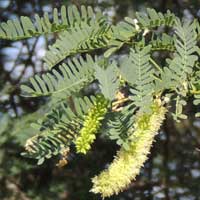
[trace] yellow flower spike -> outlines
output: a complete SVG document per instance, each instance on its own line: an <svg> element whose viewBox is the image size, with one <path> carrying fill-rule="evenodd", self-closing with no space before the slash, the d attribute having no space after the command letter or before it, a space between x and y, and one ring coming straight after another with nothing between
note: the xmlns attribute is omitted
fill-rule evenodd
<svg viewBox="0 0 200 200"><path fill-rule="evenodd" d="M135 124L135 130L131 137L130 148L126 151L123 147L118 151L117 155L114 160L110 165L108 169L104 170L101 174L97 176L92 179L93 185L91 192L96 193L100 193L103 198L112 196L113 194L117 194L125 189L136 177L139 173L141 168L144 164L147 159L148 154L150 153L150 149L154 140L154 138L158 131L165 117L166 109L156 103L152 106L152 114L146 114L139 116Z"/></svg>
<svg viewBox="0 0 200 200"><path fill-rule="evenodd" d="M96 134L101 125L101 120L104 119L105 114L107 113L108 105L109 102L101 95L98 95L95 102L93 107L91 108L86 116L83 124L83 128L80 130L80 134L76 139L75 143L77 151L77 152L81 153L86 154L87 152L91 147L91 145L96 138L95 134Z"/></svg>

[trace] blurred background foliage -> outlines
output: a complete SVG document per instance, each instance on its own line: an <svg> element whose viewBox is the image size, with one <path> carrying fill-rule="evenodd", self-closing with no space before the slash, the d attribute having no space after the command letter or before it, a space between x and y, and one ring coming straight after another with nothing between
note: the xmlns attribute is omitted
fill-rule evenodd
<svg viewBox="0 0 200 200"><path fill-rule="evenodd" d="M35 73L43 73L45 70L41 59L44 55L48 44L58 36L56 34L48 38L44 36L16 42L4 41L0 41L0 155L0 200L91 200L100 199L100 197L88 192L91 187L91 183L90 179L101 170L112 160L113 156L118 148L113 142L98 138L93 149L85 156L76 155L72 152L70 155L70 161L68 165L60 169L55 166L57 160L50 160L41 166L37 166L35 161L23 157L19 154L23 151L23 146L27 138L35 134L30 125L43 114L46 109L45 103L48 99L41 99L25 98L20 95L19 85ZM192 116L178 124L168 117L164 125L161 132L157 137L149 159L136 181L132 183L126 191L117 196L109 198L115 200L153 200L162 199L169 200L174 199L179 200L200 200L200 190L200 119L194 119ZM44 11L51 13L52 8L64 5L76 4L78 7L82 4L86 5L90 5L96 9L101 9L115 24L126 16L134 17L135 11L144 11L148 7L154 8L158 11L165 12L168 8L175 13L179 17L200 19L200 0L103 0L4 0L0 0L0 16L1 22L6 20L11 19L24 15L33 17L36 12L41 15ZM191 105L186 108L187 113L192 113L194 108ZM156 55L158 59L160 55Z"/></svg>

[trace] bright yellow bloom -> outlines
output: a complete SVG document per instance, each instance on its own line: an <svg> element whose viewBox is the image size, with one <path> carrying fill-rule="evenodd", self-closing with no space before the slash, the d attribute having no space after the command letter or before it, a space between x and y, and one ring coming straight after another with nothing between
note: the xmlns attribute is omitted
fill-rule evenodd
<svg viewBox="0 0 200 200"><path fill-rule="evenodd" d="M158 131L165 117L166 109L156 103L152 107L152 114L144 114L139 116L135 124L135 130L131 137L131 141L129 150L121 149L117 154L114 160L111 164L108 169L104 170L100 175L93 178L92 180L93 184L93 188L90 190L94 193L100 193L104 199L104 197L108 197L114 194L118 194L119 192L124 190L136 177L139 173L141 168L144 164L150 151L154 138Z"/></svg>

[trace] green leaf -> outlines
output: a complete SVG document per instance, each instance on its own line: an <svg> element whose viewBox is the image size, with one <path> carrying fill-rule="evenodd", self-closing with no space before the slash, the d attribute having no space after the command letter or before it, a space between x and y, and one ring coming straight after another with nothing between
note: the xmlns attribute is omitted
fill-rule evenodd
<svg viewBox="0 0 200 200"><path fill-rule="evenodd" d="M119 47L113 47L109 49L104 53L104 57L106 58L110 57L113 53L119 49Z"/></svg>
<svg viewBox="0 0 200 200"><path fill-rule="evenodd" d="M142 49L136 48L136 50L132 49L131 50L129 57L124 58L123 62L122 62L120 71L122 76L126 81L130 83L132 87L130 91L131 91L132 94L131 99L135 105L141 109L141 111L147 111L152 102L152 94L154 90L154 86L153 82L154 80L153 75L154 71L150 63L150 56L151 46L147 46Z"/></svg>
<svg viewBox="0 0 200 200"><path fill-rule="evenodd" d="M141 12L136 12L136 16L139 22L140 26L142 26L142 28L152 28L163 25L171 27L173 26L176 18L175 15L168 10L167 13L164 14L160 12L156 12L155 9L149 8L147 8L147 13Z"/></svg>
<svg viewBox="0 0 200 200"><path fill-rule="evenodd" d="M103 18L104 16L100 13L98 11L97 15L96 19L95 19L95 15L91 7L87 7L83 6L81 8L81 12L79 12L77 7L73 5L74 6L69 6L67 11L65 6L62 6L61 9L60 14L56 8L53 9L53 20L50 20L50 16L46 13L44 13L43 17L39 17L36 13L35 18L36 19L32 21L29 17L23 16L19 19L9 20L5 23L6 22L2 22L0 25L0 38L10 40L19 40L42 35L56 32L69 31L74 28L78 26L82 26L82 23L87 23L88 25L92 24L94 20L99 20Z"/></svg>
<svg viewBox="0 0 200 200"><path fill-rule="evenodd" d="M74 28L69 31L65 31L63 32L52 46L49 46L49 50L46 53L44 57L45 65L50 69L58 63L60 62L67 57L74 54L79 53L87 52L93 50L101 48L104 48L108 46L112 33L111 27L108 23L108 22L104 20L99 20L101 21L93 21L93 23L89 24L85 22L82 23L82 25Z"/></svg>
<svg viewBox="0 0 200 200"><path fill-rule="evenodd" d="M94 68L97 64L94 61L90 55L86 55L86 59L85 61L82 57L76 58L71 59L73 60L68 60L68 63L60 65L57 70L53 68L52 72L49 72L45 74L40 77L36 74L35 77L30 79L31 85L31 87L24 85L21 86L22 91L24 92L24 96L29 96L33 97L46 96L52 95L55 99L60 99L65 98L73 92L79 91L81 89L86 85L90 83L94 78L93 73L94 75Z"/></svg>
<svg viewBox="0 0 200 200"><path fill-rule="evenodd" d="M45 159L45 157L44 159L43 157L39 159L37 163L38 165L42 165L44 163Z"/></svg>
<svg viewBox="0 0 200 200"><path fill-rule="evenodd" d="M170 89L185 90L184 87L185 88L184 84L187 84L188 79L191 75L193 72L194 67L198 57L195 55L197 51L197 35L195 31L195 24L190 22L186 22L182 23L177 19L174 26L175 30L175 36L176 36L174 40L175 46L175 52L172 60L168 59L166 60L168 65L168 66L164 67L163 71L161 74L161 83L159 83L161 88L166 89Z"/></svg>
<svg viewBox="0 0 200 200"><path fill-rule="evenodd" d="M108 66L106 69L104 69L100 67L99 66L95 67L95 76L98 81L99 81L101 92L103 93L104 97L112 101L115 97L117 91L119 87L119 80L117 76L118 74L117 75L118 70L116 65L117 64L113 63L109 65Z"/></svg>
<svg viewBox="0 0 200 200"><path fill-rule="evenodd" d="M60 103L42 118L39 119L34 125L38 130L39 133L28 139L25 145L26 152L22 155L33 158L38 159L38 164L43 164L44 160L52 157L61 153L62 148L66 148L70 146L74 141L77 136L78 135L83 123L85 115L91 107L93 107L96 101L96 97L93 96L89 97L86 96L81 98L71 98L70 104L73 102L73 108L66 104L66 100Z"/></svg>

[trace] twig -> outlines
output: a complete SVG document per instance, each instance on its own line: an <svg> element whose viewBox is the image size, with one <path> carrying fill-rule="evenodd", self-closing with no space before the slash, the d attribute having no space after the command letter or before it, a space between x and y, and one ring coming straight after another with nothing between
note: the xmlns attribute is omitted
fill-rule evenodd
<svg viewBox="0 0 200 200"><path fill-rule="evenodd" d="M154 67L160 71L161 73L162 71L162 70L160 66L151 58L150 57L150 61L154 66Z"/></svg>

